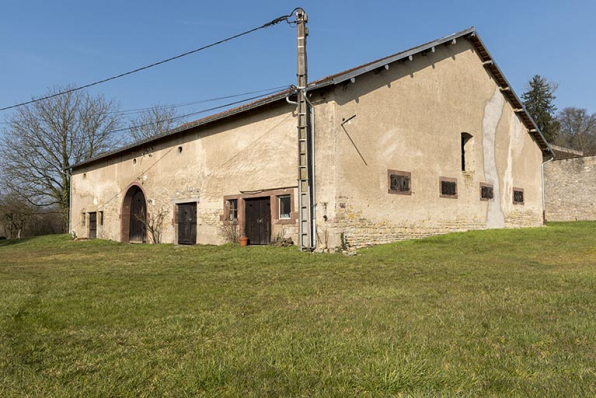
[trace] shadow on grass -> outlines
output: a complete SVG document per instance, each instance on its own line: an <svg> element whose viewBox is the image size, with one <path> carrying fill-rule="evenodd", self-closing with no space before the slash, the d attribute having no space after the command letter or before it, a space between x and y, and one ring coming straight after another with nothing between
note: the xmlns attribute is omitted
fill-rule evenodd
<svg viewBox="0 0 596 398"><path fill-rule="evenodd" d="M0 248L2 247L11 246L19 244L25 243L33 239L35 239L35 237L30 237L26 238L22 238L18 239L16 238L10 239L0 240Z"/></svg>

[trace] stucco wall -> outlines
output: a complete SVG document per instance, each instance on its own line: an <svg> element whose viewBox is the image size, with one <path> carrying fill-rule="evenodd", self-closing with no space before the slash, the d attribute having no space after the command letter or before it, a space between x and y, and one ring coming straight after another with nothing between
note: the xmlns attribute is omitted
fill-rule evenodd
<svg viewBox="0 0 596 398"><path fill-rule="evenodd" d="M176 242L176 203L197 202L197 242L218 244L225 242L220 230L224 206L224 196L239 195L243 192L253 193L253 196L267 196L267 190L283 188L293 192L296 185L297 156L295 134L296 130L292 105L282 103L239 118L230 118L203 128L197 128L178 137L76 169L73 174L72 195L72 228L80 237L88 236L88 221L83 225L83 213L104 211L104 225L98 225L98 238L122 240L120 215L124 196L133 183L140 186L145 194L149 214L162 211L167 213L162 242ZM291 235L295 232L295 226L274 222L273 233Z"/></svg>
<svg viewBox="0 0 596 398"><path fill-rule="evenodd" d="M545 164L545 185L546 219L552 221L596 220L596 156L588 156L568 159L556 160Z"/></svg>
<svg viewBox="0 0 596 398"><path fill-rule="evenodd" d="M318 161L318 169L335 176L321 179L333 182L335 189L317 193L318 234L322 245L338 246L342 232L349 244L357 246L420 237L453 231L488 228L538 226L542 225L541 179L540 172L542 153L466 40L459 40L456 45L437 47L436 52L415 56L413 61L394 64L387 70L371 72L341 86L334 91L334 116L316 124L319 140L333 140L333 146ZM387 169L411 172L412 195L388 194ZM456 178L458 183L458 199L442 198L439 193L439 177ZM464 131L473 136L472 149L465 155L470 165L465 172L461 170L461 135ZM492 201L480 201L480 182L493 184L495 197ZM513 187L524 189L525 204L513 205Z"/></svg>

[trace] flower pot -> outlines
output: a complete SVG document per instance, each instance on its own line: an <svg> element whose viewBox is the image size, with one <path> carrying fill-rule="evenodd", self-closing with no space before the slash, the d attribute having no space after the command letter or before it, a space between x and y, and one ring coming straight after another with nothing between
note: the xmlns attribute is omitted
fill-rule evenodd
<svg viewBox="0 0 596 398"><path fill-rule="evenodd" d="M248 241L249 241L248 237L240 237L239 242L240 242L240 246L246 246L248 245Z"/></svg>

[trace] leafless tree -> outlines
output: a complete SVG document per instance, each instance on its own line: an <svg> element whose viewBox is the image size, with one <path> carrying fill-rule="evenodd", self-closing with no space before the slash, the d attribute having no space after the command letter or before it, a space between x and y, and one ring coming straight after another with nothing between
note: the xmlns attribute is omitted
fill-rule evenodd
<svg viewBox="0 0 596 398"><path fill-rule="evenodd" d="M560 132L557 141L558 144L583 151L586 155L596 153L596 114L589 115L587 110L573 107L568 107L559 112L557 117L560 124Z"/></svg>
<svg viewBox="0 0 596 398"><path fill-rule="evenodd" d="M63 216L63 231L67 225L69 204L70 177L67 171L68 167L113 148L119 144L119 138L113 131L118 128L120 121L117 104L99 95L93 96L84 91L76 91L18 108L14 113L8 116L4 139L0 144L0 169L1 183L10 191L19 195L23 201L40 208L51 206L58 206ZM49 95L65 91L72 87L55 87L49 90Z"/></svg>
<svg viewBox="0 0 596 398"><path fill-rule="evenodd" d="M146 211L142 210L137 214L132 215L144 225L146 230L150 235L152 243L157 244L161 243L165 220L169 212L167 208L163 207L159 209L156 208L153 212L147 212L146 216L144 212Z"/></svg>
<svg viewBox="0 0 596 398"><path fill-rule="evenodd" d="M31 224L36 210L30 205L24 202L14 193L9 193L1 196L0 199L0 220L4 227L5 232L8 236L8 238L20 238L24 236L25 229Z"/></svg>
<svg viewBox="0 0 596 398"><path fill-rule="evenodd" d="M182 118L178 117L174 106L162 105L157 104L140 113L137 117L132 119L129 124L131 138L135 141L139 141L159 136L172 129L182 122Z"/></svg>

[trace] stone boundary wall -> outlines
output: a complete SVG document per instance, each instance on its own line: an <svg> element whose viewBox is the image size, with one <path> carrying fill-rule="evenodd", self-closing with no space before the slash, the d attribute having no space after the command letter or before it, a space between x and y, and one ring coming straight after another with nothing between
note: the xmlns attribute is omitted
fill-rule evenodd
<svg viewBox="0 0 596 398"><path fill-rule="evenodd" d="M596 220L596 156L587 156L552 161L544 165L546 221L565 221Z"/></svg>

